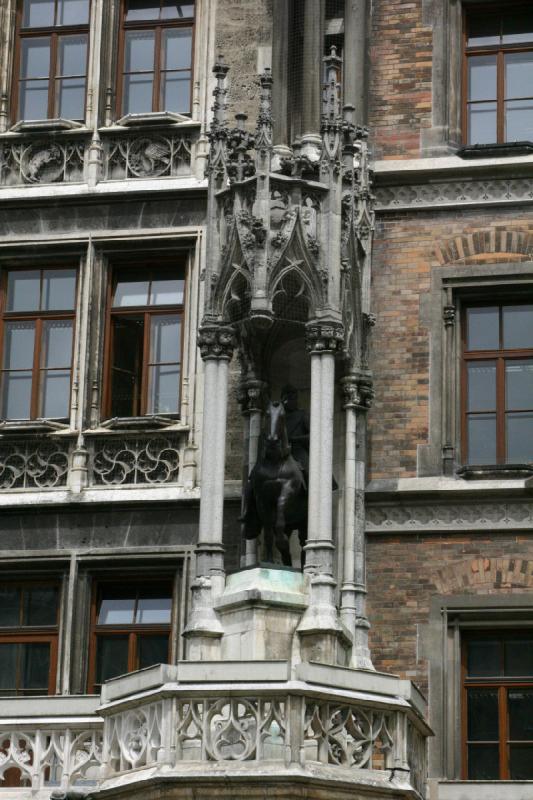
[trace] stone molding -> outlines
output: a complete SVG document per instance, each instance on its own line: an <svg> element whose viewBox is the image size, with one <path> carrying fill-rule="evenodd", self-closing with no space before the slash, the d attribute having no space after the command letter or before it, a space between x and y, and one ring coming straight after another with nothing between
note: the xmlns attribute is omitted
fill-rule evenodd
<svg viewBox="0 0 533 800"><path fill-rule="evenodd" d="M486 500L479 502L450 500L449 502L438 501L418 502L401 502L398 498L396 502L368 503L366 511L366 529L368 533L389 533L408 532L425 533L448 531L458 531L533 530L533 502L529 500Z"/></svg>

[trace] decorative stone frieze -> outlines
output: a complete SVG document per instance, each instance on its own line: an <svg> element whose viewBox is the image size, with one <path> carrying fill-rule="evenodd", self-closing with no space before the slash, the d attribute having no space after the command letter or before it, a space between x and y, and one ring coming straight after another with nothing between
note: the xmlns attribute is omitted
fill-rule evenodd
<svg viewBox="0 0 533 800"><path fill-rule="evenodd" d="M182 134L170 135L164 135L155 133L138 136L126 136L104 139L105 165L105 179L134 179L166 177L177 177L190 174L192 158L192 142L190 137Z"/></svg>
<svg viewBox="0 0 533 800"><path fill-rule="evenodd" d="M0 489L7 490L25 488L45 489L66 486L69 466L69 443L58 439L51 439L39 440L32 438L17 440L6 438L0 442Z"/></svg>
<svg viewBox="0 0 533 800"><path fill-rule="evenodd" d="M478 179L452 180L439 182L429 181L419 183L391 185L379 185L375 188L376 202L376 211L382 212L409 209L420 209L480 205L531 204L533 200L533 178L523 177L524 178ZM383 183L385 177L380 176Z"/></svg>
<svg viewBox="0 0 533 800"><path fill-rule="evenodd" d="M202 358L205 360L212 359L220 359L231 360L236 343L234 329L228 326L207 324L202 326L198 332L198 344Z"/></svg>
<svg viewBox="0 0 533 800"><path fill-rule="evenodd" d="M0 185L11 186L23 184L37 184L79 182L83 181L86 140L79 137L73 138L55 137L46 139L5 139L0 142Z"/></svg>
<svg viewBox="0 0 533 800"><path fill-rule="evenodd" d="M529 501L491 501L479 502L451 500L447 502L416 503L397 500L390 503L367 503L366 528L370 533L461 531L474 530L486 531L505 530L533 530L533 503Z"/></svg>
<svg viewBox="0 0 533 800"><path fill-rule="evenodd" d="M344 326L340 323L333 320L328 322L311 322L306 327L306 344L309 352L340 352L344 342Z"/></svg>

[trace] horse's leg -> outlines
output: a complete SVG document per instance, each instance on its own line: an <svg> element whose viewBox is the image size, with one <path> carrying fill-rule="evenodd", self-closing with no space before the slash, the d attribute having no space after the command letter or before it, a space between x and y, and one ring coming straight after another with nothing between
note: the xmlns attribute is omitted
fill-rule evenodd
<svg viewBox="0 0 533 800"><path fill-rule="evenodd" d="M267 513L264 518L263 529L265 549L265 560L270 563L273 563L274 559L273 551L274 537L273 531L274 527L273 521L271 513Z"/></svg>
<svg viewBox="0 0 533 800"><path fill-rule="evenodd" d="M288 537L285 532L286 526L286 507L292 493L290 482L286 481L283 485L279 496L277 504L276 523L275 527L276 535L276 545L282 557L282 563L286 566L292 566L292 562Z"/></svg>

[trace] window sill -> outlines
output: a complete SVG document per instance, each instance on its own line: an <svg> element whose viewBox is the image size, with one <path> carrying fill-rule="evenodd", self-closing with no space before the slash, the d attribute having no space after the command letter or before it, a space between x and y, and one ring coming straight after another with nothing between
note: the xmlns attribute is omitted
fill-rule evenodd
<svg viewBox="0 0 533 800"><path fill-rule="evenodd" d="M58 420L44 419L38 419L34 420L6 420L0 421L0 434L11 434L18 435L22 433L62 432L71 432L69 424Z"/></svg>
<svg viewBox="0 0 533 800"><path fill-rule="evenodd" d="M150 415L135 417L128 417L124 418L118 417L111 418L106 420L101 423L98 429L94 429L85 432L91 434L107 432L143 432L153 430L158 430L172 428L178 428L181 430L188 430L188 426L181 425L179 414L162 414L158 415Z"/></svg>
<svg viewBox="0 0 533 800"><path fill-rule="evenodd" d="M533 464L507 464L503 465L466 465L460 468L456 471L456 475L466 480L498 480L507 479L512 480L527 479L533 477Z"/></svg>
<svg viewBox="0 0 533 800"><path fill-rule="evenodd" d="M529 155L533 154L533 141L521 141L519 142L513 142L498 144L465 145L457 150L456 155L464 159L472 159L495 158Z"/></svg>
<svg viewBox="0 0 533 800"><path fill-rule="evenodd" d="M16 123L11 129L12 132L17 133L44 132L52 132L76 130L84 128L84 124L74 121L60 118L54 119L32 120L22 120Z"/></svg>
<svg viewBox="0 0 533 800"><path fill-rule="evenodd" d="M166 125L185 124L193 122L189 116L173 112L163 111L165 112L137 113L130 113L117 120L116 125L123 127L149 127ZM200 123L192 123L198 125Z"/></svg>

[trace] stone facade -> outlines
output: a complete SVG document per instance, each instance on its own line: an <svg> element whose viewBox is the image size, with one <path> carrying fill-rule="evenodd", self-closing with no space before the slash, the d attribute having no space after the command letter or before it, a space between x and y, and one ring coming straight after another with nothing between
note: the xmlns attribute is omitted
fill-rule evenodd
<svg viewBox="0 0 533 800"><path fill-rule="evenodd" d="M12 800L60 798L277 798L336 799L528 800L533 780L467 780L461 674L466 639L474 632L531 631L533 624L533 464L475 466L465 463L461 380L463 307L467 301L533 301L533 157L529 143L465 153L460 133L462 18L474 5L468 0L196 0L190 111L122 115L115 101L122 55L118 47L122 4L117 0L92 0L85 119L15 120L12 85L17 74L17 1L0 0L0 271L71 264L78 272L69 418L0 421L0 580L6 587L53 585L58 591L57 625L39 631L0 629L0 645L49 637L55 649L47 696L0 698L0 794ZM113 270L142 262L144 270L161 263L186 270L179 413L114 416L109 412L110 300ZM268 399L277 401L286 383L294 384L310 421L308 533L303 571L262 562L262 542L241 538L242 485L260 456ZM169 624L148 632L169 636L168 664L139 666L141 627L113 632L129 639L128 673L97 681L100 586L123 586L166 586ZM294 532L290 548L294 564L302 557Z"/></svg>

